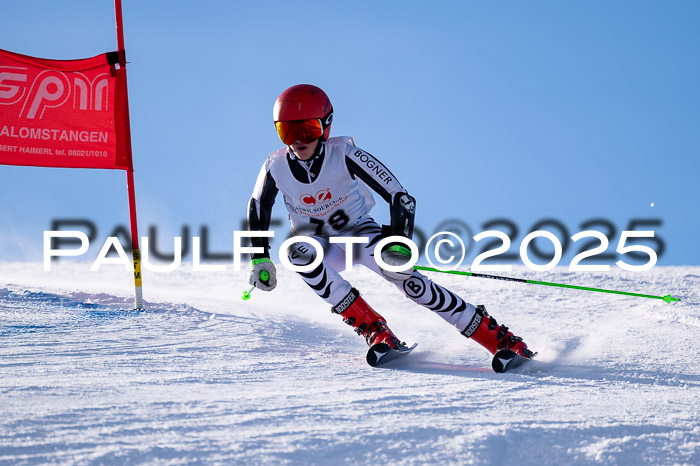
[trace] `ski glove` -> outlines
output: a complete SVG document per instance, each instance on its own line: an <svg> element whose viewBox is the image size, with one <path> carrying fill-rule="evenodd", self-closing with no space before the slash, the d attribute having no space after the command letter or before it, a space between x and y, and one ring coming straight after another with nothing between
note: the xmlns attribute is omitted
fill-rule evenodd
<svg viewBox="0 0 700 466"><path fill-rule="evenodd" d="M249 272L249 284L250 284L264 291L270 291L274 289L277 283L275 266L269 258L261 258L251 260L251 266Z"/></svg>
<svg viewBox="0 0 700 466"><path fill-rule="evenodd" d="M398 245L393 245L382 251L381 256L382 260L388 265L393 266L400 266L406 264L411 258L411 251L406 247ZM413 268L411 267L399 272L394 272L381 269L381 272L388 280L398 282L409 279L413 272Z"/></svg>

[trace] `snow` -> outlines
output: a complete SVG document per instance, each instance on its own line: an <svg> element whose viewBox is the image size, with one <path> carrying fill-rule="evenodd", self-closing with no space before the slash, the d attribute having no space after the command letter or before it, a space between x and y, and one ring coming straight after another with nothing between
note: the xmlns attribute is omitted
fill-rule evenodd
<svg viewBox="0 0 700 466"><path fill-rule="evenodd" d="M194 273L186 264L173 273L146 273L144 283L147 311L126 310L133 304L131 277L120 267L104 266L100 272L89 272L90 264L63 261L44 273L42 263L0 263L0 464L71 463L247 463L300 464L355 463L436 464L700 464L700 369L694 359L700 349L700 267L656 267L649 272L570 273L565 268L539 274L520 267L509 275L545 281L677 297L682 301L668 305L664 301L448 275L427 274L471 302L485 304L490 313L539 351L538 362L521 374L494 374L487 353L435 315L405 299L393 286L359 268L345 274L402 339L420 344L412 354L388 368L373 369L364 362L365 343L291 272L278 268L279 288L268 294L255 289L249 302L239 298L247 286L245 272Z"/></svg>

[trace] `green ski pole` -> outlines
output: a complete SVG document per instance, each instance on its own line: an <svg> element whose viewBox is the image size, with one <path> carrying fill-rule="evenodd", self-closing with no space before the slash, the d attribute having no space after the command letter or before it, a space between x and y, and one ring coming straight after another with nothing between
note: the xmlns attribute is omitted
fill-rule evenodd
<svg viewBox="0 0 700 466"><path fill-rule="evenodd" d="M670 294L663 296L650 295L635 293L611 290L556 283L531 280L484 274L458 271L443 271L435 268L419 266L413 267L418 270L468 276L480 278L484 278L530 284L542 285L573 289L608 293L645 298L660 299L668 303L675 301L680 301L680 299L673 297Z"/></svg>
<svg viewBox="0 0 700 466"><path fill-rule="evenodd" d="M249 290L246 290L242 292L242 299L247 301L251 298L251 294L252 292L255 288L254 284ZM259 276L261 281L263 282L267 282L270 278L269 272L266 271L266 270L262 270L264 271L261 271Z"/></svg>

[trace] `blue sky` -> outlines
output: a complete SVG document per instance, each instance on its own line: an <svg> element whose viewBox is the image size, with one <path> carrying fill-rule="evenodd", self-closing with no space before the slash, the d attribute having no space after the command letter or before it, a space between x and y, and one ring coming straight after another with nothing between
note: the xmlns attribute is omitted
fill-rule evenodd
<svg viewBox="0 0 700 466"><path fill-rule="evenodd" d="M621 232L635 219L662 221L654 230L665 246L659 265L700 265L699 175L700 119L700 5L691 1L545 2L317 2L123 1L140 234L147 235L149 225L157 225L159 250L172 251L170 240L188 224L191 236L207 224L214 252L232 252L232 231L239 229L255 179L267 153L280 147L272 122L272 106L278 94L295 83L314 83L330 95L336 112L331 135L352 135L358 145L382 160L418 200L417 224L428 236L446 219L460 219L476 235L493 219L505 219L518 228L511 251L517 253L521 239L542 219L554 219L566 227L569 236L582 230L584 222L603 218L612 228L609 252L613 253ZM0 166L0 260L42 259L42 235L53 219L86 218L98 224L98 239L88 258L94 258L107 235L118 225L129 224L124 172ZM116 49L113 4L109 1L26 1L4 4L0 18L0 49L46 58L81 58ZM280 197L273 215L285 224L277 236L286 236L286 214ZM388 209L380 201L375 209L379 221L388 220ZM570 245L561 263L566 266L581 246ZM466 263L470 263L481 244L472 248Z"/></svg>

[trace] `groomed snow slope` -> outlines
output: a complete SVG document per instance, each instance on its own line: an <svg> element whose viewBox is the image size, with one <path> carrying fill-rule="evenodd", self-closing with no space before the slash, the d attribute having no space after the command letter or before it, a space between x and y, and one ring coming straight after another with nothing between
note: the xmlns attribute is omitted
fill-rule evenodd
<svg viewBox="0 0 700 466"><path fill-rule="evenodd" d="M536 465L545 464L700 464L700 267L658 267L641 274L623 272L574 274L562 269L538 275L521 267L509 275L588 286L681 297L680 303L446 275L430 277L474 303L483 303L501 323L505 323L541 354L529 372L520 374L491 373L489 355L429 311L408 301L390 285L360 268L345 274L404 341L420 343L414 354L388 369L372 369L364 362L365 343L291 272L279 270L280 286L270 294L256 290L248 303L239 298L247 286L245 273L192 273L189 266L168 274L146 273L143 285L148 311L123 311L133 305L130 274L122 268L104 266L101 272L89 273L89 263L62 263L45 273L39 263L0 263L0 463L256 463L388 463L395 464L455 463Z"/></svg>

